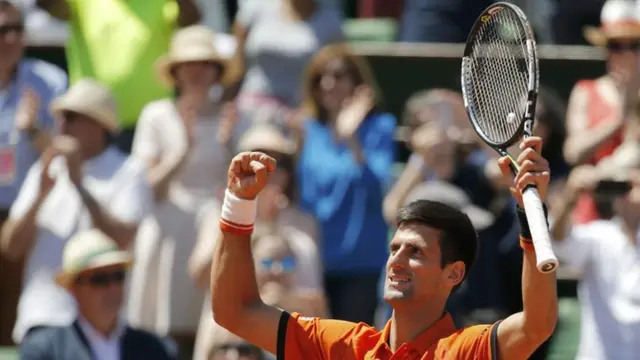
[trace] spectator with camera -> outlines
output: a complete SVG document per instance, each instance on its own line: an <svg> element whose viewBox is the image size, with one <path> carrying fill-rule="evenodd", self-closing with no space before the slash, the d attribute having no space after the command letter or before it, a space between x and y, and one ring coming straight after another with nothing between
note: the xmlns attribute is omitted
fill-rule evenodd
<svg viewBox="0 0 640 360"><path fill-rule="evenodd" d="M625 360L636 359L640 351L640 253L638 244L640 219L640 148L636 142L626 142L617 149L613 155L596 166L584 165L574 169L567 180L565 196L556 203L551 212L552 226L552 235L555 240L556 252L564 265L581 273L578 288L581 311L581 334L577 359L608 359ZM586 224L573 224L570 215L581 194L590 194L593 198L600 218Z"/></svg>

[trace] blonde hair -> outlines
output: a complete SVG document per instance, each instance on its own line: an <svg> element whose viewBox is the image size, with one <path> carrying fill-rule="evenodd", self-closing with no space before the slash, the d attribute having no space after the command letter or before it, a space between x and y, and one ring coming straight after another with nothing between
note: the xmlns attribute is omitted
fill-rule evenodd
<svg viewBox="0 0 640 360"><path fill-rule="evenodd" d="M382 104L379 88L376 82L371 68L367 60L361 56L354 53L347 44L333 44L324 47L313 57L307 67L303 83L303 97L302 106L306 115L318 118L322 116L322 109L316 96L317 79L321 76L325 67L333 60L340 60L344 62L349 75L357 85L368 85L373 92L375 102L378 106Z"/></svg>

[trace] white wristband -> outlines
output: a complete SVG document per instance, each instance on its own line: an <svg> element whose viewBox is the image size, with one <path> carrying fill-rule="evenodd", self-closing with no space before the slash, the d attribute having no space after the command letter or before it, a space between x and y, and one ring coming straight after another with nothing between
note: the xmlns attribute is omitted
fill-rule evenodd
<svg viewBox="0 0 640 360"><path fill-rule="evenodd" d="M229 225L233 226L235 225L243 227L249 226L253 226L257 215L257 200L247 200L239 198L232 193L227 189L225 192L221 215L221 220Z"/></svg>

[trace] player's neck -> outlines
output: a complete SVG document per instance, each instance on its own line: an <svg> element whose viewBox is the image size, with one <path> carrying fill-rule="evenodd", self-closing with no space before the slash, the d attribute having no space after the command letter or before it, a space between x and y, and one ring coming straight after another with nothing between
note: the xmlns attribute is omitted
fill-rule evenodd
<svg viewBox="0 0 640 360"><path fill-rule="evenodd" d="M395 352L403 343L410 343L441 319L444 313L443 307L435 306L427 308L423 307L419 309L408 309L394 310L391 321L391 325L390 334L388 339L391 350Z"/></svg>

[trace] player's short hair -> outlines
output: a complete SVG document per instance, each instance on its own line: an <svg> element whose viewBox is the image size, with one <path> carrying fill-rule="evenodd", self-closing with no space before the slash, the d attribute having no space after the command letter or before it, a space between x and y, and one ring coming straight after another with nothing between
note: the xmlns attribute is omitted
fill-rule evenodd
<svg viewBox="0 0 640 360"><path fill-rule="evenodd" d="M460 210L445 204L439 202L427 200L417 200L406 205L399 209L397 216L397 221L398 227L408 223L417 223L437 229L441 231L441 235L439 240L439 244L441 251L441 268L456 261L462 261L465 265L465 274L463 280L467 277L475 259L478 247L478 235L468 216Z"/></svg>

